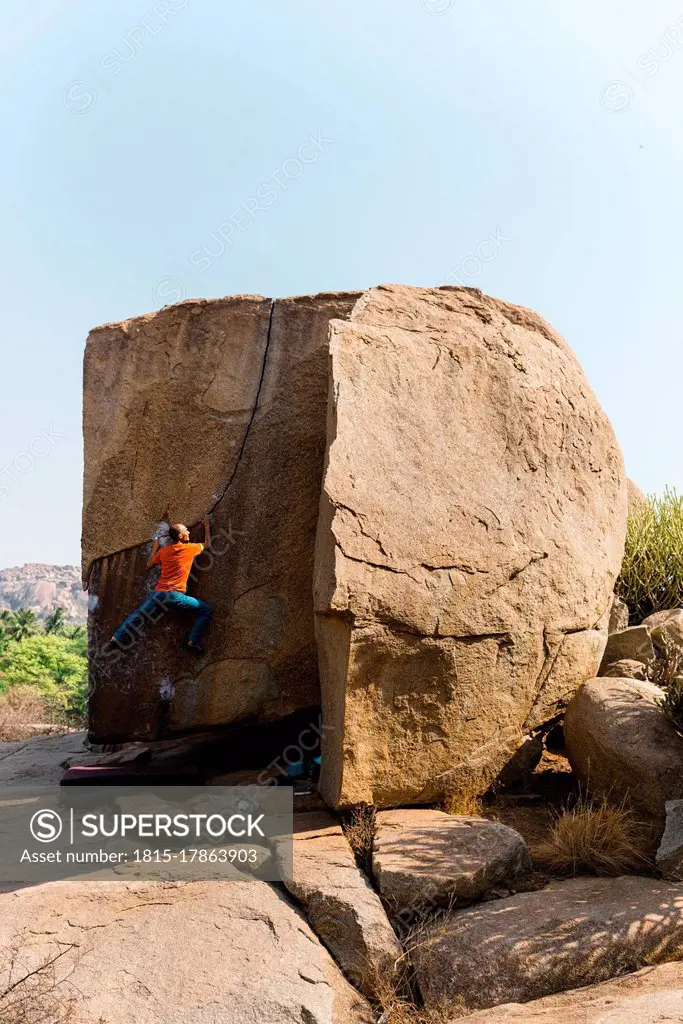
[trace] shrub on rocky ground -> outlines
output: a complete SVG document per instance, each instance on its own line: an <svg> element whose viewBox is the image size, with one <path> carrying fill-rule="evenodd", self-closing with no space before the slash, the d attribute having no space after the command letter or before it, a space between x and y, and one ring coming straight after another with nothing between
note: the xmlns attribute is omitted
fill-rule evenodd
<svg viewBox="0 0 683 1024"><path fill-rule="evenodd" d="M576 875L585 871L599 875L617 876L629 872L648 870L652 865L644 851L647 847L648 833L647 827L639 822L624 801L612 806L606 799L594 800L582 795L572 807L565 807L557 816L546 839L536 844L531 851L533 861L540 867L560 875Z"/></svg>
<svg viewBox="0 0 683 1024"><path fill-rule="evenodd" d="M74 1018L77 993L68 981L73 968L73 956L76 946L59 947L54 954L46 956L35 966L24 964L18 950L11 950L6 953L0 966L0 1024L66 1024Z"/></svg>
<svg viewBox="0 0 683 1024"><path fill-rule="evenodd" d="M376 807L365 804L360 804L352 809L348 817L342 821L343 830L356 858L358 865L368 874L371 869L371 862L373 841L375 833Z"/></svg>
<svg viewBox="0 0 683 1024"><path fill-rule="evenodd" d="M676 491L667 489L664 495L634 504L630 509L623 566L616 590L617 594L628 605L631 621L638 623L652 613L678 607L683 589L683 497L677 495Z"/></svg>
<svg viewBox="0 0 683 1024"><path fill-rule="evenodd" d="M678 676L683 672L683 649L671 639L664 634L660 640L656 652L656 656L647 667L647 678L652 682L664 688L673 684Z"/></svg>
<svg viewBox="0 0 683 1024"><path fill-rule="evenodd" d="M679 676L667 686L660 702L660 706L667 717L682 734L683 732L683 678Z"/></svg>
<svg viewBox="0 0 683 1024"><path fill-rule="evenodd" d="M44 694L33 685L17 684L0 693L0 742L6 742L27 739L33 736L42 734L46 731L44 727L59 728L67 728L63 714L55 710L46 699Z"/></svg>

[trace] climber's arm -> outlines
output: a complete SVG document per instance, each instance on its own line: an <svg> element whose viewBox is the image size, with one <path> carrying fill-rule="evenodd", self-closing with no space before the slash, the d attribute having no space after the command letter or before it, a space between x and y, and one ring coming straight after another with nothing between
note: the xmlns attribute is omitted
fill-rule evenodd
<svg viewBox="0 0 683 1024"><path fill-rule="evenodd" d="M152 568L156 564L158 564L159 560L157 556L160 546L159 540L155 537L152 547L150 555L147 561L147 568Z"/></svg>
<svg viewBox="0 0 683 1024"><path fill-rule="evenodd" d="M204 535L204 548L210 551L212 542L211 533L211 519L210 515L206 515L203 517Z"/></svg>

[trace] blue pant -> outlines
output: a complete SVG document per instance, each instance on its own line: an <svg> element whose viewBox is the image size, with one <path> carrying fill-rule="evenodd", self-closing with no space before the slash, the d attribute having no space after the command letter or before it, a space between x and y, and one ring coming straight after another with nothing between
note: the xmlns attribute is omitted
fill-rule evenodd
<svg viewBox="0 0 683 1024"><path fill-rule="evenodd" d="M196 611L198 613L188 636L188 641L198 644L213 613L212 605L181 592L173 591L155 591L146 598L140 606L131 613L114 633L113 637L121 646L132 647L146 625L158 622L168 610Z"/></svg>

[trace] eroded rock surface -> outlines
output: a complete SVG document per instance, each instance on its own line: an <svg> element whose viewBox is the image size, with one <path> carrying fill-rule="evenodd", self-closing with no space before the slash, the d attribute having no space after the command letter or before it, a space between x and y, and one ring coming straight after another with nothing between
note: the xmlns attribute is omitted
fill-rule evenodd
<svg viewBox="0 0 683 1024"><path fill-rule="evenodd" d="M456 1004L460 998L470 1010L512 1002L522 1002L608 979L644 965L664 962L683 942L683 886L648 878L624 877L615 879L581 878L555 883L542 891L526 893L456 912L426 931L413 954L419 984L427 1005Z"/></svg>
<svg viewBox="0 0 683 1024"><path fill-rule="evenodd" d="M468 289L416 289L388 286L365 292L347 321L331 324L331 371L327 459L317 543L315 593L325 721L334 726L323 763L322 790L331 804L373 803L381 806L434 801L450 786L478 779L483 788L506 764L527 731L555 716L582 681L596 673L603 652L614 584L623 552L627 499L622 458L611 429L569 347L539 316Z"/></svg>
<svg viewBox="0 0 683 1024"><path fill-rule="evenodd" d="M266 1021L270 1024L370 1024L372 1016L362 996L353 989L305 921L274 889L262 882L191 883L187 884L60 882L0 894L0 949L16 951L16 958L26 972L72 945L76 948L55 969L64 994L73 995L73 1024L188 1024L214 1024L218 1021L243 1024Z"/></svg>
<svg viewBox="0 0 683 1024"><path fill-rule="evenodd" d="M392 928L379 898L357 866L353 854L338 822L332 815L324 813L294 815L293 871L291 877L283 877L288 889L304 907L312 928L333 954L336 961L359 990L370 996L376 995L378 980L390 983L404 952ZM291 845L292 837L285 837L283 844Z"/></svg>

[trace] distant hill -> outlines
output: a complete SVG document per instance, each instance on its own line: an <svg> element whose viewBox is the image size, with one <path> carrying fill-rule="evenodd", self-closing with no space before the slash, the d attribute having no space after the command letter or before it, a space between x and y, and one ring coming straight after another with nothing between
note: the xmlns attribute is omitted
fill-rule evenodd
<svg viewBox="0 0 683 1024"><path fill-rule="evenodd" d="M22 566L0 570L0 609L15 610L20 607L28 608L34 611L40 618L44 618L59 606L63 607L66 620L72 625L86 623L88 606L87 594L81 590L81 577L80 568L75 566L63 566L35 563L28 563Z"/></svg>

